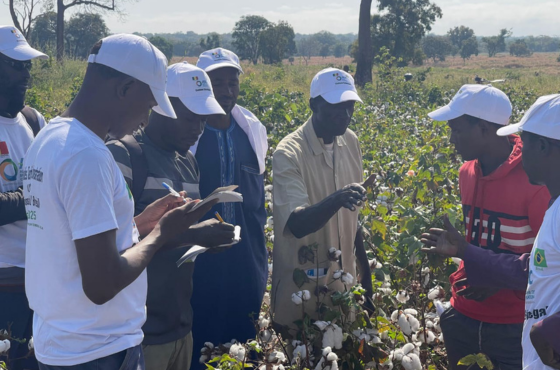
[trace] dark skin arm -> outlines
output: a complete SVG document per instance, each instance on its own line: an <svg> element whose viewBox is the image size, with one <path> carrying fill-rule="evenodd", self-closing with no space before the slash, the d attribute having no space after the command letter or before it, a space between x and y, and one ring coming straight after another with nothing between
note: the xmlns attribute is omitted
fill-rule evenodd
<svg viewBox="0 0 560 370"><path fill-rule="evenodd" d="M120 254L116 244L116 230L112 230L82 239L75 240L76 249L84 293L93 303L101 305L109 301L137 278L148 265L155 253L180 233L185 231L212 208L214 204L210 203L192 212L188 211L199 201L192 201L172 210L158 213L162 210L176 206L177 200L173 201L169 200L165 207L157 206L152 209L154 213L148 212L141 221L145 220L145 224L138 224L139 232L150 232L142 241ZM149 230L149 226L153 220L160 218L153 230ZM136 219L137 224L139 221L140 214ZM184 203L181 198L179 203Z"/></svg>
<svg viewBox="0 0 560 370"><path fill-rule="evenodd" d="M555 332L558 328L553 326L556 326L560 318L560 313L556 313L548 318L539 322L538 322L531 327L530 336L531 341L542 362L546 365L556 369L560 369L560 355L549 341L551 337L550 331ZM548 328L546 327L550 325L554 325ZM549 331L547 336L547 330Z"/></svg>
<svg viewBox="0 0 560 370"><path fill-rule="evenodd" d="M366 188L372 185L375 180L375 175L371 175L363 184L350 184L332 194L317 204L305 207L300 207L293 211L287 222L287 226L291 232L296 238L300 239L319 230L343 207L352 211L356 211L356 206L361 206L366 199Z"/></svg>
<svg viewBox="0 0 560 370"><path fill-rule="evenodd" d="M22 189L20 188L14 191L0 193L0 226L6 225L14 222L27 219L24 202L24 198Z"/></svg>

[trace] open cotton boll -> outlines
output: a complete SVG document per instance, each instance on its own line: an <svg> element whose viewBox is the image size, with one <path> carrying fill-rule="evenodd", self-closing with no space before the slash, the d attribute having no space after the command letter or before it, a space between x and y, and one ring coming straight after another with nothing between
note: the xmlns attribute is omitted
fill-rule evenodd
<svg viewBox="0 0 560 370"><path fill-rule="evenodd" d="M411 353L405 356L404 356L401 362L402 366L407 370L422 370L422 366L419 358L415 353Z"/></svg>
<svg viewBox="0 0 560 370"><path fill-rule="evenodd" d="M410 324L410 329L411 327L412 332L416 332L420 329L420 325L419 320L417 320L414 316L410 315L407 315L407 319Z"/></svg>
<svg viewBox="0 0 560 370"><path fill-rule="evenodd" d="M398 310L396 310L392 312L391 317L391 321L396 322L398 320L400 313L400 311Z"/></svg>
<svg viewBox="0 0 560 370"><path fill-rule="evenodd" d="M272 335L271 331L267 330L265 330L260 333L261 340L266 343L267 342L269 342L272 337Z"/></svg>
<svg viewBox="0 0 560 370"><path fill-rule="evenodd" d="M260 328L263 329L264 329L268 328L270 324L270 320L262 316L259 319L258 323Z"/></svg>
<svg viewBox="0 0 560 370"><path fill-rule="evenodd" d="M275 351L271 353L268 358L268 361L272 363L282 363L286 361L286 357L284 353L279 351Z"/></svg>
<svg viewBox="0 0 560 370"><path fill-rule="evenodd" d="M404 355L406 355L413 351L415 347L414 344L410 343L407 343L402 347L402 351Z"/></svg>
<svg viewBox="0 0 560 370"><path fill-rule="evenodd" d="M292 302L297 305L301 305L303 303L302 296L302 292L292 293Z"/></svg>
<svg viewBox="0 0 560 370"><path fill-rule="evenodd" d="M401 361L404 355L402 349L398 349L393 352L392 358L397 361Z"/></svg>
<svg viewBox="0 0 560 370"><path fill-rule="evenodd" d="M298 358L302 359L306 359L307 358L307 354L306 350L305 345L301 344L303 345L298 345L298 346L294 348L292 359L292 363L296 363L296 362Z"/></svg>
<svg viewBox="0 0 560 370"><path fill-rule="evenodd" d="M342 275L344 271L342 270L338 270L333 273L333 279L336 279L334 280L341 278Z"/></svg>
<svg viewBox="0 0 560 370"><path fill-rule="evenodd" d="M331 348L335 346L334 333L334 331L332 327L328 327L325 331L323 335L322 345L326 348Z"/></svg>
<svg viewBox="0 0 560 370"><path fill-rule="evenodd" d="M273 228L274 224L273 217L271 216L267 219L266 228Z"/></svg>
<svg viewBox="0 0 560 370"><path fill-rule="evenodd" d="M244 361L245 357L246 351L243 345L237 344L233 344L230 349L229 354L231 357L236 359L239 361Z"/></svg>
<svg viewBox="0 0 560 370"><path fill-rule="evenodd" d="M209 358L208 357L207 355L201 355L199 359L199 363L203 364L207 362Z"/></svg>
<svg viewBox="0 0 560 370"><path fill-rule="evenodd" d="M327 360L330 361L336 361L338 360L338 356L334 352L330 352L327 356Z"/></svg>
<svg viewBox="0 0 560 370"><path fill-rule="evenodd" d="M304 301L307 301L311 299L311 296L309 291L307 290L303 290L302 293L302 297Z"/></svg>
<svg viewBox="0 0 560 370"><path fill-rule="evenodd" d="M354 280L354 278L350 273L344 272L341 276L341 280L344 284L349 285L349 284L353 284Z"/></svg>
<svg viewBox="0 0 560 370"><path fill-rule="evenodd" d="M332 325L334 332L334 348L339 349L343 348L342 347L343 337L343 333L342 328L338 326L335 324Z"/></svg>
<svg viewBox="0 0 560 370"><path fill-rule="evenodd" d="M31 337L28 344L28 349L30 350L34 349L34 342L33 337Z"/></svg>
<svg viewBox="0 0 560 370"><path fill-rule="evenodd" d="M315 370L324 370L324 367L325 359L326 358L322 357L321 358L318 362L315 368Z"/></svg>
<svg viewBox="0 0 560 370"><path fill-rule="evenodd" d="M322 331L324 331L326 328L330 323L331 322L321 321L315 321L314 324L316 326Z"/></svg>
<svg viewBox="0 0 560 370"><path fill-rule="evenodd" d="M428 299L433 300L438 299L436 298L441 298L445 296L445 292L441 286L436 286L429 291L428 295Z"/></svg>
<svg viewBox="0 0 560 370"><path fill-rule="evenodd" d="M402 303L406 303L410 298L408 292L404 291L400 291L396 294L396 298L398 302Z"/></svg>
<svg viewBox="0 0 560 370"><path fill-rule="evenodd" d="M264 189L267 192L272 192L273 190L273 185L266 185Z"/></svg>
<svg viewBox="0 0 560 370"><path fill-rule="evenodd" d="M406 315L402 314L401 314L398 319L398 324L404 334L409 335L413 334L412 333L411 325L407 319Z"/></svg>
<svg viewBox="0 0 560 370"><path fill-rule="evenodd" d="M404 313L407 314L416 316L418 315L418 311L414 309L410 308L406 309L405 308Z"/></svg>

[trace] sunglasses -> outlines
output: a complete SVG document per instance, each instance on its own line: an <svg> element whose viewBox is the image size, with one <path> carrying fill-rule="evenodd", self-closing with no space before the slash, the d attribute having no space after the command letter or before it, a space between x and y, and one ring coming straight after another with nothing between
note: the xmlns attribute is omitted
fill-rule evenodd
<svg viewBox="0 0 560 370"><path fill-rule="evenodd" d="M9 59L1 58L0 57L0 61L10 66L15 70L17 71L21 71L25 70L30 71L32 67L32 63L29 59L29 61L18 61Z"/></svg>

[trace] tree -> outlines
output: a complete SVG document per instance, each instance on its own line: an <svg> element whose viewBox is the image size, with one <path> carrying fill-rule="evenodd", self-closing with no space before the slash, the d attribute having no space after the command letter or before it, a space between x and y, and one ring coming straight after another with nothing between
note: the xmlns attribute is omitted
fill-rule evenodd
<svg viewBox="0 0 560 370"><path fill-rule="evenodd" d="M335 57L340 58L345 56L347 51L347 47L343 44L342 43L338 43L334 46L333 51L333 53Z"/></svg>
<svg viewBox="0 0 560 370"><path fill-rule="evenodd" d="M35 21L38 7L45 1L43 0L9 0L9 7L10 13L14 26L23 34L26 39L29 39L32 27L33 22Z"/></svg>
<svg viewBox="0 0 560 370"><path fill-rule="evenodd" d="M325 58L330 55L330 46L327 44L322 44L321 48L320 49L319 53L321 57Z"/></svg>
<svg viewBox="0 0 560 370"><path fill-rule="evenodd" d="M463 42L470 39L475 35L473 30L470 28L465 26L456 27L451 29L447 32L450 42L460 50L463 46Z"/></svg>
<svg viewBox="0 0 560 370"><path fill-rule="evenodd" d="M56 60L61 63L64 57L65 37L65 23L64 19L66 10L75 7L81 8L88 13L92 13L96 10L107 11L113 11L117 9L115 5L115 0L56 0L57 8L56 6L57 19L56 26L57 24L56 41Z"/></svg>
<svg viewBox="0 0 560 370"><path fill-rule="evenodd" d="M460 51L460 55L464 62L465 64L467 59L470 59L471 56L474 55L478 56L479 52L478 45L478 41L474 35L470 38L462 41L462 45Z"/></svg>
<svg viewBox="0 0 560 370"><path fill-rule="evenodd" d="M272 25L261 33L261 49L263 61L266 64L272 64L281 63L283 59L292 55L296 52L295 35L293 28L290 24L284 21L280 21L278 24Z"/></svg>
<svg viewBox="0 0 560 370"><path fill-rule="evenodd" d="M161 51L162 51L166 58L167 58L169 62L173 56L173 44L168 40L160 36L154 36L150 38L149 37L150 44L151 43Z"/></svg>
<svg viewBox="0 0 560 370"><path fill-rule="evenodd" d="M524 39L519 39L510 45L510 55L519 57L530 56L534 53L528 48L528 47Z"/></svg>
<svg viewBox="0 0 560 370"><path fill-rule="evenodd" d="M372 19L372 37L376 55L382 46L387 48L392 56L402 59L401 64L405 64L413 58L415 49L418 44L427 32L431 31L431 27L437 18L442 18L442 11L437 5L433 4L428 0L418 0L414 1L406 0L379 0L378 8L379 14L374 15Z"/></svg>
<svg viewBox="0 0 560 370"><path fill-rule="evenodd" d="M31 31L29 40L31 44L40 49L44 51L50 50L54 50L56 43L56 29L57 15L55 11L50 11L42 14L38 16L35 20Z"/></svg>
<svg viewBox="0 0 560 370"><path fill-rule="evenodd" d="M314 38L309 36L299 40L297 47L299 55L303 57L303 58L307 66L311 57L318 54L322 45Z"/></svg>
<svg viewBox="0 0 560 370"><path fill-rule="evenodd" d="M371 29L371 10L372 0L361 0L360 7L359 19L358 50L356 59L357 63L355 78L356 83L359 87L363 87L368 83L372 83L373 51Z"/></svg>
<svg viewBox="0 0 560 370"><path fill-rule="evenodd" d="M261 33L270 27L271 24L268 20L261 16L251 15L246 16L242 16L240 20L235 25L232 36L234 40L233 43L237 50L240 58L250 60L253 64L257 64L258 60L261 55L260 44Z"/></svg>
<svg viewBox="0 0 560 370"><path fill-rule="evenodd" d="M99 40L105 37L110 33L103 19L99 14L93 13L77 13L68 22L66 29L67 50L69 50L71 57L79 59L86 59L92 46Z"/></svg>
<svg viewBox="0 0 560 370"><path fill-rule="evenodd" d="M414 54L414 58L413 56L412 62L414 65L419 66L423 65L424 60L427 58L425 54L421 48L416 48Z"/></svg>
<svg viewBox="0 0 560 370"><path fill-rule="evenodd" d="M495 36L487 37L482 37L482 41L486 44L489 56L490 57L494 57L497 53L505 51L506 46L505 41L506 38L511 36L512 33L506 29L502 29L499 35Z"/></svg>
<svg viewBox="0 0 560 370"><path fill-rule="evenodd" d="M450 54L452 51L453 46L447 36L441 36L427 35L422 41L422 49L427 58L431 58L435 62L437 60L444 61L446 56Z"/></svg>
<svg viewBox="0 0 560 370"><path fill-rule="evenodd" d="M214 49L220 47L220 36L217 32L212 32L205 38L207 39L201 38L200 41L200 46L204 51Z"/></svg>

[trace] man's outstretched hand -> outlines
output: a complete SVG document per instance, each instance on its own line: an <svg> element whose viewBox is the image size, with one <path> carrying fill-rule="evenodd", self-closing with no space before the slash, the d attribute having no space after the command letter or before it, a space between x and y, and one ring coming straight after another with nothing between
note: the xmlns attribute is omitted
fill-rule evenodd
<svg viewBox="0 0 560 370"><path fill-rule="evenodd" d="M421 242L426 246L420 250L424 251L422 252L439 254L448 257L457 257L462 258L468 244L464 238L459 232L451 223L447 215L444 215L444 229L433 228L421 235Z"/></svg>

